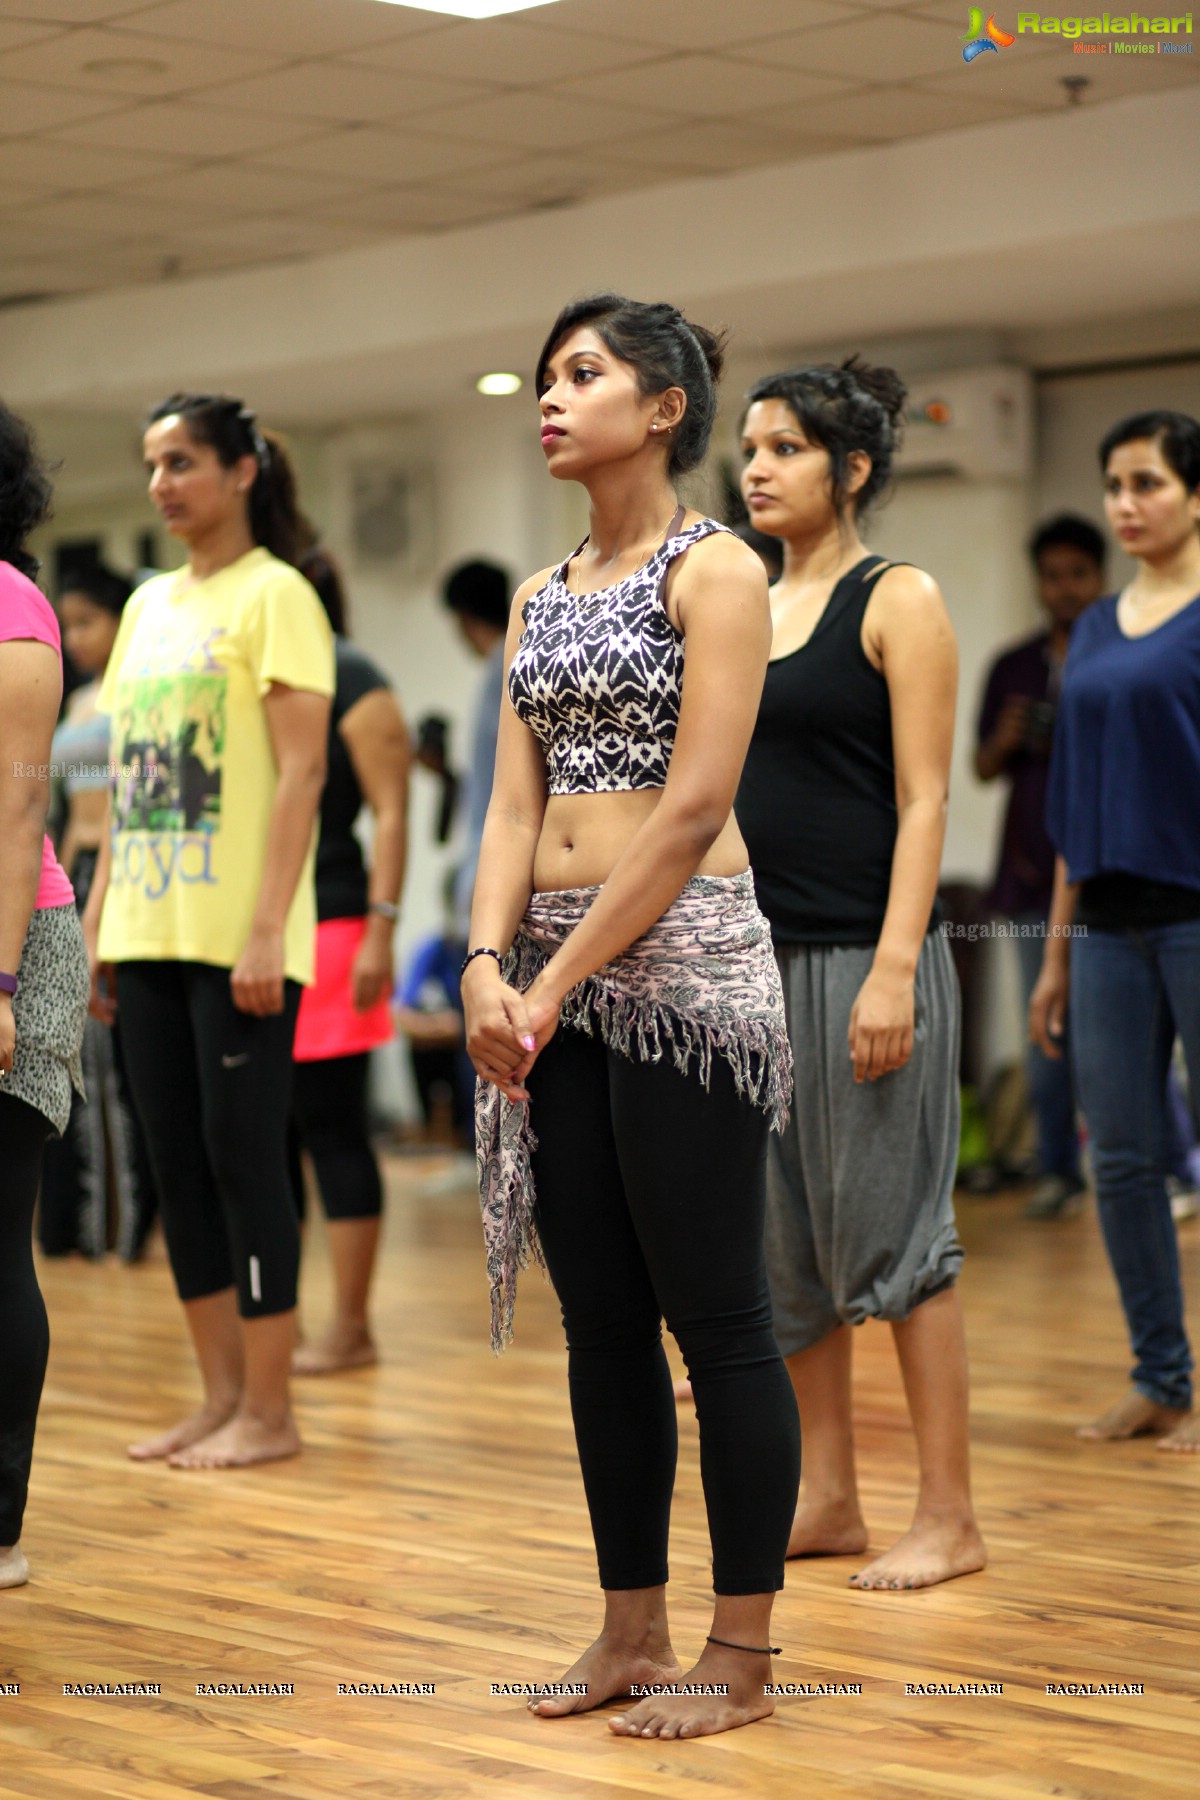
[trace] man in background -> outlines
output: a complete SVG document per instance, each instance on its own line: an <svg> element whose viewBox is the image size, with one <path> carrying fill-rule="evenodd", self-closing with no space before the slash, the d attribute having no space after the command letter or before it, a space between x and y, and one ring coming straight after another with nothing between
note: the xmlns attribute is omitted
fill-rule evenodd
<svg viewBox="0 0 1200 1800"><path fill-rule="evenodd" d="M512 589L510 577L503 568L483 560L472 560L454 567L443 584L443 602L453 614L464 641L485 664L474 703L470 760L466 778L465 833L455 886L455 920L460 937L467 939L470 911L483 830L492 789L503 688L503 654Z"/></svg>
<svg viewBox="0 0 1200 1800"><path fill-rule="evenodd" d="M981 782L1005 779L1009 787L997 873L988 899L992 910L1014 923L1025 1009L1040 969L1054 877L1055 853L1045 827L1045 803L1055 715L1071 629L1078 616L1104 591L1106 548L1102 533L1086 519L1063 513L1037 528L1028 547L1049 626L1000 655L990 668L979 718L975 770ZM1036 1045L1029 1046L1027 1068L1031 1102L1035 1115L1041 1175L1026 1209L1026 1217L1049 1220L1067 1216L1081 1206L1084 1189L1069 1054L1064 1040L1062 1060L1052 1061Z"/></svg>

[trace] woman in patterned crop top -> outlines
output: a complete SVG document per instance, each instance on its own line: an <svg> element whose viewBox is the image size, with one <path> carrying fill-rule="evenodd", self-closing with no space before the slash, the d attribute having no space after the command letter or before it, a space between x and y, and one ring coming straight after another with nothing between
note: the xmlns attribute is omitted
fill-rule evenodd
<svg viewBox="0 0 1200 1800"><path fill-rule="evenodd" d="M617 1734L676 1737L718 1732L766 1714L770 1619L798 1486L798 1418L773 1334L762 1247L766 1132L785 1115L790 1064L778 977L731 806L762 687L770 634L765 578L757 558L720 526L677 505L673 479L701 461L711 429L722 346L673 308L600 295L569 305L554 324L538 365L542 444L553 477L579 481L590 494L591 533L573 557L527 581L515 597L506 647L508 700L501 719L494 790L483 839L463 988L468 1046L480 1079L478 1150L496 1346L511 1327L515 1274L530 1252L545 1260L563 1308L574 1424L605 1598L604 1630L565 1677L581 1693L532 1703L542 1717L588 1709L638 1687L680 1681L666 1619L667 1540L676 1451L676 1412L660 1326L664 1315L684 1354L695 1394L717 1598L712 1632L687 1683L711 1691L646 1699L609 1723Z"/></svg>

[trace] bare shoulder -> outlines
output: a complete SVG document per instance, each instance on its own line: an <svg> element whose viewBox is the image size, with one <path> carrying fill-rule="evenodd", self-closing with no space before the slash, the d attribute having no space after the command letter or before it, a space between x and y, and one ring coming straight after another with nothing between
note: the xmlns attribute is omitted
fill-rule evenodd
<svg viewBox="0 0 1200 1800"><path fill-rule="evenodd" d="M937 581L924 570L907 565L889 567L877 578L870 603L870 609L910 621L923 615L931 618L945 613L945 602Z"/></svg>
<svg viewBox="0 0 1200 1800"><path fill-rule="evenodd" d="M727 592L734 590L748 599L760 599L766 605L767 585L765 571L759 557L742 541L727 530L716 530L693 544L673 563L669 578L679 599L684 599L692 593L720 588Z"/></svg>
<svg viewBox="0 0 1200 1800"><path fill-rule="evenodd" d="M514 595L510 611L510 617L514 614L518 614L529 599L546 585L551 576L560 565L556 564L547 567L530 576L518 586Z"/></svg>
<svg viewBox="0 0 1200 1800"><path fill-rule="evenodd" d="M506 636L506 648L505 657L506 665L513 655L524 631L524 609L529 600L544 587L558 564L546 568L529 577L518 586L512 599Z"/></svg>

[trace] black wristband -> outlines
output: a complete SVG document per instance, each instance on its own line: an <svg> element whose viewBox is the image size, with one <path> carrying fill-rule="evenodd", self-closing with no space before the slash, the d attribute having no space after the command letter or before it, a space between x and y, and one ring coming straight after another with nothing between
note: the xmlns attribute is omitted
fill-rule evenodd
<svg viewBox="0 0 1200 1800"><path fill-rule="evenodd" d="M495 958L499 967L503 969L503 958L497 950L487 947L478 947L467 954L462 963L460 971L460 977L464 975L470 963L477 958L486 956Z"/></svg>

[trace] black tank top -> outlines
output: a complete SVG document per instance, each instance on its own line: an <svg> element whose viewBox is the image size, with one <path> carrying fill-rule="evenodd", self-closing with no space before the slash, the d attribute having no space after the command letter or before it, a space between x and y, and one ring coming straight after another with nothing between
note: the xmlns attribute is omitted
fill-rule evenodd
<svg viewBox="0 0 1200 1800"><path fill-rule="evenodd" d="M867 557L839 579L810 639L794 652L769 663L758 718L736 799L736 817L748 848L758 900L778 943L868 944L878 941L886 910L897 827L891 711L886 679L868 660L860 641L864 614L878 576L891 565L881 557Z"/></svg>

